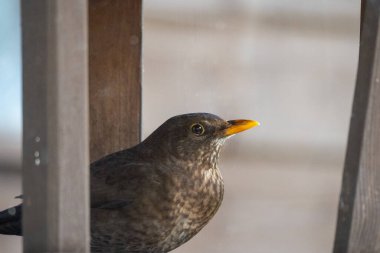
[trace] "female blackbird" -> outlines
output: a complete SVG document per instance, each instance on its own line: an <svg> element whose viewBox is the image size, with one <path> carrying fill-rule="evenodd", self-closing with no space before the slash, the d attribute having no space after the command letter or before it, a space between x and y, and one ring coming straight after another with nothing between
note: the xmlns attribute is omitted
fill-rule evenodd
<svg viewBox="0 0 380 253"><path fill-rule="evenodd" d="M214 215L222 202L224 189L223 182L217 163L221 147L227 138L237 133L259 125L258 121L244 120L236 120L226 121L214 115L205 113L196 113L176 116L168 120L163 124L141 143L131 148L111 154L91 164L91 252L163 253L174 249L187 241L202 229ZM0 212L0 233L21 235L21 205Z"/></svg>

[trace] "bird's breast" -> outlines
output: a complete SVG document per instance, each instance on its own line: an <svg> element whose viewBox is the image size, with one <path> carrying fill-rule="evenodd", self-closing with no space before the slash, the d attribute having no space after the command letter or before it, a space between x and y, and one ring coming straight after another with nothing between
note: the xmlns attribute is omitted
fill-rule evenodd
<svg viewBox="0 0 380 253"><path fill-rule="evenodd" d="M173 198L173 206L171 214L174 222L172 230L165 241L174 248L182 244L188 240L201 230L210 220L215 214L222 202L224 190L223 180L220 173L219 169L215 167L203 170L194 171L186 180L178 180L176 184L176 192Z"/></svg>

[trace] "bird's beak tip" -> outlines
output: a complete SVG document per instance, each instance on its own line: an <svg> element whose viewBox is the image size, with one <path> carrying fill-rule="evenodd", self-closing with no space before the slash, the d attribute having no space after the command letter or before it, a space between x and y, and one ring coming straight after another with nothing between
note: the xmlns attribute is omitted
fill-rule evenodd
<svg viewBox="0 0 380 253"><path fill-rule="evenodd" d="M224 132L225 136L229 136L255 127L258 126L260 126L260 122L253 120L237 119L239 120L231 120L227 122L230 123L230 126L224 130L226 131Z"/></svg>

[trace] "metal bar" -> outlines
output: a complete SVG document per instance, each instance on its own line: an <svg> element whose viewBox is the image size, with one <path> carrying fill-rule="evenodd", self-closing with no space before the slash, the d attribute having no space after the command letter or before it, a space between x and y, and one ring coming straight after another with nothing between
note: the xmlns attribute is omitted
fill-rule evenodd
<svg viewBox="0 0 380 253"><path fill-rule="evenodd" d="M359 63L349 136L347 147L340 200L334 249L334 253L341 253L380 252L380 59L379 22L380 0L367 0L363 20L360 46Z"/></svg>
<svg viewBox="0 0 380 253"><path fill-rule="evenodd" d="M141 61L142 35L142 0L89 0L89 61L90 101L90 153L91 161L97 160L104 155L130 147L140 142L141 134Z"/></svg>
<svg viewBox="0 0 380 253"><path fill-rule="evenodd" d="M24 252L89 252L89 183L88 174L89 154L88 121L88 85L87 0L81 0L22 0L22 7L23 95L23 188L24 195L23 216Z"/></svg>

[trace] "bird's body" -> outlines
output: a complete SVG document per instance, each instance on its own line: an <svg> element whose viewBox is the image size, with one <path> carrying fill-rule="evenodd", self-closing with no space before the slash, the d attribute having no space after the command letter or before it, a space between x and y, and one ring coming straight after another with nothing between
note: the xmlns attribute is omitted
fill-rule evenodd
<svg viewBox="0 0 380 253"><path fill-rule="evenodd" d="M102 250L111 246L120 245L117 250L128 250L125 252L168 252L185 242L198 232L211 218L215 213L220 205L223 197L223 182L219 170L212 165L204 171L195 169L196 163L184 165L171 164L175 161L168 161L164 164L147 162L142 155L143 161L139 162L136 158L132 164L125 157L137 155L131 150L126 150L112 155L94 163L92 167L91 188L92 196L101 196L107 199L103 202L102 198L91 199L91 221L92 251ZM122 166L103 169L109 158ZM112 192L116 189L120 196L115 196ZM102 187L109 188L111 198L108 197L108 190ZM126 185L125 182L133 182Z"/></svg>
<svg viewBox="0 0 380 253"><path fill-rule="evenodd" d="M111 154L91 164L91 252L159 253L167 252L186 242L202 229L215 214L222 202L224 189L223 182L217 163L221 147L228 136L254 126L252 121L231 121L227 122L214 115L208 114L188 114L174 117L168 120L143 142L132 148ZM6 215L3 210L3 223L0 215L0 233L12 234Z"/></svg>

